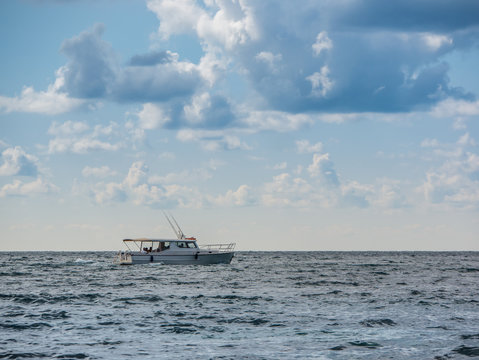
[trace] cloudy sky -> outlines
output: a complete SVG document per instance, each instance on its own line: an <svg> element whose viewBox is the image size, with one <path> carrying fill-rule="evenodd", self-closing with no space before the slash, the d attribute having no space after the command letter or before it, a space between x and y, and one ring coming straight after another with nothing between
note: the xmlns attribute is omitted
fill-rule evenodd
<svg viewBox="0 0 479 360"><path fill-rule="evenodd" d="M197 235L201 243L236 242L239 250L479 250L479 2L475 0L342 0L286 1L214 0L24 1L3 0L0 9L0 250L119 250L122 246L121 239L129 237L172 237L171 232L161 210L172 212L188 235Z"/></svg>

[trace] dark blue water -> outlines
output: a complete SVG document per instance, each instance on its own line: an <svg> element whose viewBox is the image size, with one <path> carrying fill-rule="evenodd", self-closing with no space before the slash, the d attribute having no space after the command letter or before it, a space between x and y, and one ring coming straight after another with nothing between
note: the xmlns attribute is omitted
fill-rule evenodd
<svg viewBox="0 0 479 360"><path fill-rule="evenodd" d="M454 253L300 252L239 252L230 265L194 266L138 265L120 266L112 264L114 253L98 252L45 252L29 253L0 253L0 358L117 359L121 358L176 359L467 359L479 355L479 253L467 252Z"/></svg>

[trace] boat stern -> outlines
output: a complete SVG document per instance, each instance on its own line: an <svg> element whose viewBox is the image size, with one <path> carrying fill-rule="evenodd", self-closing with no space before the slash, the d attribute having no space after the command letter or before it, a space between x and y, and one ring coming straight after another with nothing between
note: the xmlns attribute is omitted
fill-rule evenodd
<svg viewBox="0 0 479 360"><path fill-rule="evenodd" d="M117 255L114 262L117 264L124 265L128 265L132 264L132 257L130 252L128 251L122 251L120 250L117 254Z"/></svg>

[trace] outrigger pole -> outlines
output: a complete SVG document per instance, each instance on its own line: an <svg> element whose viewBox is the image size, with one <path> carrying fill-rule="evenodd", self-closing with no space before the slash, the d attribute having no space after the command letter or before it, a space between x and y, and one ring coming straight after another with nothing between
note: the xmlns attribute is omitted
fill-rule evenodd
<svg viewBox="0 0 479 360"><path fill-rule="evenodd" d="M170 215L172 218L178 229L178 234L180 235L179 239L184 239L186 238L183 232L178 224L176 220L171 213Z"/></svg>
<svg viewBox="0 0 479 360"><path fill-rule="evenodd" d="M169 214L169 216L163 211L163 213L169 223L176 235L178 240L185 239L185 236L180 227L173 216L174 215ZM170 216L173 220L176 225L176 227L173 225L169 217Z"/></svg>

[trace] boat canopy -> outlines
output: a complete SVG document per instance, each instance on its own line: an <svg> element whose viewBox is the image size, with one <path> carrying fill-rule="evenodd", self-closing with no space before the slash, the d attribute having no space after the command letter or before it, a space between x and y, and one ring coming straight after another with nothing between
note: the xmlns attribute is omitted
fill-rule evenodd
<svg viewBox="0 0 479 360"><path fill-rule="evenodd" d="M176 239L156 239L142 238L138 238L136 239L123 239L123 242L195 242L196 240L196 238Z"/></svg>

